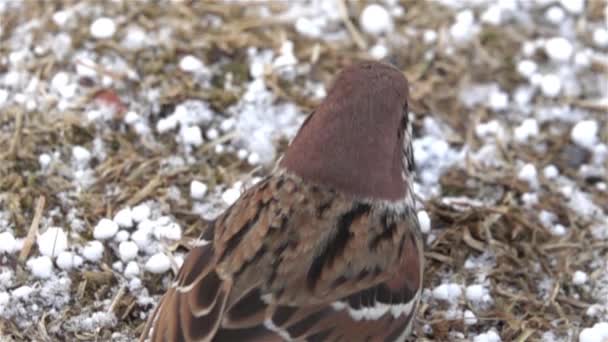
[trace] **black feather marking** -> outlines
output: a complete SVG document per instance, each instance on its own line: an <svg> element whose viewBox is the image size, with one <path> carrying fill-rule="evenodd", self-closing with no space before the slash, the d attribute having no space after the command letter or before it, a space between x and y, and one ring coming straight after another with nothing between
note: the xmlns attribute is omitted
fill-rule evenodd
<svg viewBox="0 0 608 342"><path fill-rule="evenodd" d="M395 222L389 223L391 224L386 225L386 222L383 223L383 228L382 232L378 234L370 241L369 246L370 249L375 250L382 241L392 239L394 234L395 234L397 226Z"/></svg>
<svg viewBox="0 0 608 342"><path fill-rule="evenodd" d="M257 289L251 291L231 307L228 312L228 318L232 321L238 321L246 319L266 309L267 305L261 299L262 296L259 288L255 288Z"/></svg>
<svg viewBox="0 0 608 342"><path fill-rule="evenodd" d="M308 271L307 278L307 284L310 290L314 289L320 277L323 270L326 266L331 266L336 258L337 257L342 254L352 235L350 228L353 222L358 218L369 212L371 208L371 206L367 204L358 204L351 210L340 217L336 227L337 232L328 242L321 253L314 259Z"/></svg>
<svg viewBox="0 0 608 342"><path fill-rule="evenodd" d="M333 310L329 308L326 308L309 315L305 318L294 324L288 327L287 330L289 334L292 338L296 338L304 334L308 331L316 324L324 318L329 314L333 312Z"/></svg>
<svg viewBox="0 0 608 342"><path fill-rule="evenodd" d="M247 341L263 341L267 339L271 339L275 334L262 325L259 325L254 327L249 328L235 329L222 329L218 330L216 334L211 341L215 342L224 342Z"/></svg>
<svg viewBox="0 0 608 342"><path fill-rule="evenodd" d="M328 337L332 334L333 328L329 328L319 332L308 336L306 340L309 342L318 342L327 341Z"/></svg>
<svg viewBox="0 0 608 342"><path fill-rule="evenodd" d="M278 306L272 316L272 321L276 326L280 327L284 325L297 310L295 307L283 306Z"/></svg>
<svg viewBox="0 0 608 342"><path fill-rule="evenodd" d="M317 212L317 217L320 218L323 216L324 212L328 210L332 206L333 202L333 198L328 200L327 201L322 203L321 205L317 207L316 214Z"/></svg>
<svg viewBox="0 0 608 342"><path fill-rule="evenodd" d="M207 246L202 246L192 249L190 253L186 259L178 276L178 283L182 286L186 286L192 283L200 275L200 271L204 269L211 263L214 253L214 249L212 245L205 245ZM190 260L194 260L194 264L191 264Z"/></svg>

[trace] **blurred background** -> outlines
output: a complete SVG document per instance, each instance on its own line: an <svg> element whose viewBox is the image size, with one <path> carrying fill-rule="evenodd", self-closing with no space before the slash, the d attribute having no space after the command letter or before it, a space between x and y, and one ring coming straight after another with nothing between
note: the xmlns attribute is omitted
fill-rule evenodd
<svg viewBox="0 0 608 342"><path fill-rule="evenodd" d="M237 199L241 191L268 173L308 113L324 98L332 77L343 67L361 59L389 60L410 79L410 115L414 123L418 215L426 242L425 294L415 329L419 341L608 341L608 3L603 0L583 0L297 1L88 1L0 0L0 334L2 341L133 340L141 330L143 322L181 264L190 242L203 230L202 219L212 219Z"/></svg>

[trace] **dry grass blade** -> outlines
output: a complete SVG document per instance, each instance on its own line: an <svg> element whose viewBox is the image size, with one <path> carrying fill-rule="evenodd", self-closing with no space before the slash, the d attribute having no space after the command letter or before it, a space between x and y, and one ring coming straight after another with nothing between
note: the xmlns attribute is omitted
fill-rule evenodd
<svg viewBox="0 0 608 342"><path fill-rule="evenodd" d="M45 196L40 196L37 201L34 216L27 235L24 241L19 257L19 262L25 262L30 253L38 234L40 221L41 220L45 204Z"/></svg>

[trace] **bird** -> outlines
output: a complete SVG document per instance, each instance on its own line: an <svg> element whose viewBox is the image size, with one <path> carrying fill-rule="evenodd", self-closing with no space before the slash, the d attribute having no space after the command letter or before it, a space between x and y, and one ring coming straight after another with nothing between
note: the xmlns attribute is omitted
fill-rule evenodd
<svg viewBox="0 0 608 342"><path fill-rule="evenodd" d="M403 341L410 336L421 296L424 269L423 246L412 185L415 174L411 122L408 116L408 82L402 72L394 66L376 61L362 61L346 67L336 76L325 98L304 121L299 130L268 176L241 194L240 198L209 224L194 244L172 283L144 325L141 341Z"/></svg>

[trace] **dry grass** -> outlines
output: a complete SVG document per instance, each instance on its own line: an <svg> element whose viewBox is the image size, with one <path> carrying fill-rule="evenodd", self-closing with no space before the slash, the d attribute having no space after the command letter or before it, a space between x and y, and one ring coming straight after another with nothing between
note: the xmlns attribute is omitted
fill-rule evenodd
<svg viewBox="0 0 608 342"><path fill-rule="evenodd" d="M244 84L249 81L246 49L251 46L277 50L284 39L293 40L298 60L312 64L309 74L289 83L270 73L267 82L280 100L293 101L306 111L317 103L305 90L306 78L328 82L339 68L367 55L359 49L374 42L355 27L361 3L348 3L350 16L343 19L349 27L349 39L329 43L302 37L293 30L292 22L279 19L261 19L255 15L257 5L246 6L184 1L156 4L127 1L120 3L103 2L104 15L121 17L117 41L121 36L120 27L132 23L153 31L170 26L178 38L133 52L125 49L115 40L90 42L88 16L70 29L74 49L87 48L107 56L120 56L143 77L138 82L98 64L94 68L118 81L112 90L81 78L82 110L98 101L114 101L117 109L107 128L85 122L79 109L61 112L51 105L27 112L18 106L5 108L0 116L0 145L8 147L0 159L0 206L8 211L18 237L36 229L36 203L40 197L46 200L45 210L56 208L65 218L70 206L78 207L90 233L81 234L81 244L91 238L92 227L100 219L114 214L119 208L155 197L164 212L173 214L190 238L198 235L202 226L189 198L172 199L169 188L177 187L186 193L191 179L203 180L212 187L233 182L253 169L233 155L217 155L211 151L215 141L194 151L195 164L170 168L161 162L179 152L179 146L167 136L157 135L155 141L142 141L132 130L121 128L123 106L139 102L145 112L152 107L143 96L152 85L160 89L159 116L167 115L182 99L197 98L206 100L220 114L242 95ZM516 179L512 164L504 169L491 169L470 163L466 168L453 168L441 177L443 196L464 196L481 200L483 206L445 205L439 197L425 203L438 236L427 249L426 287L432 288L447 279L465 284L475 281L477 274L464 267L466 258L489 252L495 256L496 267L486 270L495 304L484 311L462 304L474 310L481 322L473 329L485 332L484 327L496 327L504 341L537 341L544 331L566 332L573 327L588 326L593 322L582 313L595 301L591 294L570 284L573 270L588 270L591 259L608 256L608 244L591 239L588 221L574 213L552 183L542 179L543 193L538 204L530 209L517 200L530 188ZM492 118L497 115L483 108L469 110L458 99L459 90L475 82L496 81L508 92L521 80L512 61L522 42L536 33L509 24L498 28L484 28L470 47L447 52L446 36L440 35L433 60L423 58L429 48L413 36L392 42L396 47L391 57L410 79L413 111L417 113L416 127L420 129L424 113L431 113L452 128L451 144L477 149L482 143L472 133L473 123ZM123 276L110 268L116 256L106 253L100 266L72 272L71 304L56 315L48 315L24 331L11 321L0 320L0 335L19 340L111 340L112 331L76 332L61 328L71 318L101 308L100 300L110 299L109 310L118 317L115 330L134 337L142 326L141 307L125 287ZM69 156L72 145L89 145L98 136L105 143L107 158L92 161L96 181L87 191L72 199L74 184L61 164L43 175L38 170L38 154L54 150ZM550 153L540 154L528 146L506 144L503 152L506 160L523 159L542 165L553 163L593 193L592 187L576 174L577 161L569 165L567 136L549 136ZM27 1L21 11L4 13L0 21L5 37L29 19L38 18L42 23L34 39L44 39L44 33L59 31L51 19L53 11L74 2ZM445 29L453 17L452 11L430 2L403 1L408 11L396 24L399 29ZM433 327L433 334L426 334L419 323L417 331L422 340L449 341L448 332L472 330L460 320L446 320L444 314L448 307L434 302L424 304L418 320ZM194 54L213 67L212 88L204 88L178 69L166 71L185 54ZM537 215L543 209L556 213L572 234L556 238L538 222ZM38 57L26 68L46 81L63 65L50 54ZM18 285L30 282L22 259L5 258L1 265L13 265ZM162 277L145 275L142 280L153 295L163 292ZM537 285L548 278L554 279L549 291L542 294ZM283 11L286 3L269 2L267 8L276 13ZM232 72L233 91L224 91L225 75ZM211 29L211 17L220 17L223 24ZM608 201L595 193L604 210L608 210ZM69 228L69 223L59 220L52 223ZM0 55L6 53L0 41ZM269 170L253 170L262 175Z"/></svg>

